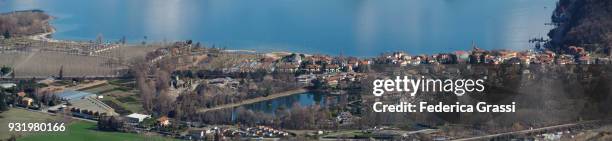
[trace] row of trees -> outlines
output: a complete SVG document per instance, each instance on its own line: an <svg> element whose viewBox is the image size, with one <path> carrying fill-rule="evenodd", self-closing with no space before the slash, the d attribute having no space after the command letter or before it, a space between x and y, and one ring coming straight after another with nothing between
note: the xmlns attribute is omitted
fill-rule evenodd
<svg viewBox="0 0 612 141"><path fill-rule="evenodd" d="M124 123L124 121L118 117L112 116L104 116L100 117L97 123L97 126L98 130L107 131L121 131L123 127Z"/></svg>
<svg viewBox="0 0 612 141"><path fill-rule="evenodd" d="M169 94L170 83L170 73L173 69L172 63L159 63L159 66L149 64L146 60L142 59L134 61L134 62L131 70L135 77L137 86L139 91L143 106L144 110L150 113L161 115L165 115L169 113L172 109L171 108L175 98ZM154 79L149 79L149 76L154 76Z"/></svg>
<svg viewBox="0 0 612 141"><path fill-rule="evenodd" d="M7 101L9 101L7 97L8 97L6 92L0 88L0 113L8 110L9 107L7 103L9 102Z"/></svg>
<svg viewBox="0 0 612 141"><path fill-rule="evenodd" d="M276 110L274 114L253 111L242 107L235 109L236 110L230 109L219 110L196 114L192 116L190 121L196 121L211 124L237 124L249 126L264 125L276 128L293 129L335 129L339 127L339 123L335 122L331 112L327 108L323 108L318 105L304 107L296 103L290 109L280 108Z"/></svg>

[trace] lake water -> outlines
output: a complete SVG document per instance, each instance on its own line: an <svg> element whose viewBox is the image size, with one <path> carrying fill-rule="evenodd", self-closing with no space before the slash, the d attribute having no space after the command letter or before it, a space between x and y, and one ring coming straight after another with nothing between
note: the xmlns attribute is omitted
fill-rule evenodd
<svg viewBox="0 0 612 141"><path fill-rule="evenodd" d="M96 36L101 35L108 40L117 40L124 36L131 42L138 43L144 41L166 41L191 39L210 45L232 49L249 49L261 51L295 51L309 53L321 53L335 55L373 56L385 51L404 51L413 54L447 52L457 50L469 50L473 40L484 49L503 49L522 50L532 48L528 40L535 37L544 37L551 27L543 24L548 22L557 0L145 0L0 0L0 12L33 9L41 9L58 18L52 24L59 30L53 37L59 39L82 40L95 40Z"/></svg>

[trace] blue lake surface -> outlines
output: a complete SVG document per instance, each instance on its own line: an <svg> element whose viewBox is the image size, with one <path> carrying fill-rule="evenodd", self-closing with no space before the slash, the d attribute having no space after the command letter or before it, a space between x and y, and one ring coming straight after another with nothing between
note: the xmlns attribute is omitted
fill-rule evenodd
<svg viewBox="0 0 612 141"><path fill-rule="evenodd" d="M290 109L297 105L304 107L308 107L318 105L322 107L326 107L330 106L335 105L340 101L340 96L323 94L307 93L298 94L277 98L273 99L259 102L242 106L246 109L270 114L275 113L276 110L281 109L289 110Z"/></svg>
<svg viewBox="0 0 612 141"><path fill-rule="evenodd" d="M43 10L58 18L52 22L58 31L53 37L59 39L82 40L95 40L96 36L101 35L107 40L117 40L124 36L131 42L136 43L144 41L167 41L191 39L210 45L232 49L245 49L263 51L292 51L335 55L374 56L386 51L405 51L412 54L447 52L458 50L469 50L473 40L484 49L501 49L522 50L532 48L528 40L535 37L544 37L552 27L544 25L549 21L557 0L0 0L0 12L35 9Z"/></svg>

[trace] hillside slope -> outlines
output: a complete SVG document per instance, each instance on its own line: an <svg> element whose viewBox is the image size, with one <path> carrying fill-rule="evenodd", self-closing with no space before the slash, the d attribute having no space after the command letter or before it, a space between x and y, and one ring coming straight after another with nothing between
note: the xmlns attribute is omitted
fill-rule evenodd
<svg viewBox="0 0 612 141"><path fill-rule="evenodd" d="M559 26L548 34L553 40L553 48L563 52L568 46L576 46L585 47L587 50L599 53L610 55L610 49L612 46L612 0L560 0L552 17L554 23L558 24Z"/></svg>

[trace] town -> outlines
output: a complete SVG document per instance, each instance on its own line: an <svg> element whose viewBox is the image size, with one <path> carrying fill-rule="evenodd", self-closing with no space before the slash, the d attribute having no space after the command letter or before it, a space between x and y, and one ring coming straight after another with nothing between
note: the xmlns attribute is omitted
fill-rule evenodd
<svg viewBox="0 0 612 141"><path fill-rule="evenodd" d="M483 50L475 41L470 45L456 45L468 50L431 54L410 54L409 50L382 53L372 57L362 57L291 52L261 52L246 50L230 50L226 47L189 40L179 41L144 41L128 42L125 37L115 41L105 40L103 34L91 41L68 41L51 39L50 34L56 31L47 22L53 19L40 10L15 12L1 15L35 17L27 31L5 30L0 39L0 117L21 122L58 122L72 124L68 129L78 128L73 125L90 125L84 130L110 134L120 132L122 136L139 135L162 140L296 140L339 139L428 140L483 139L541 139L545 140L566 139L571 140L586 136L598 136L599 130L610 128L611 122L607 111L612 54L610 50L595 49L591 46L574 45L559 47L544 38L532 38L534 48L526 50ZM400 91L385 93L384 97L372 96L372 81L391 78L395 76L411 78L454 79L484 79L483 95L458 97L444 92L413 96ZM512 113L493 114L489 113L376 113L372 107L377 103L425 102L434 103L453 103L458 102L469 104L485 101L498 105L512 103ZM31 133L15 134L7 132L0 134L0 139L13 139L31 136ZM32 113L31 120L19 116ZM555 13L554 18L564 18L563 14Z"/></svg>
<svg viewBox="0 0 612 141"><path fill-rule="evenodd" d="M545 50L515 51L504 50L494 51L483 50L474 45L471 51L457 51L453 53L444 53L429 55L412 55L402 52L386 53L376 57L366 58L290 53L259 53L226 51L222 49L202 47L189 41L175 42L167 47L157 48L144 56L145 60L140 60L140 67L155 70L148 67L170 68L165 75L157 75L161 72L134 72L135 64L127 70L119 65L114 67L106 66L115 75L105 76L86 76L65 75L61 66L57 74L44 78L21 78L14 75L19 72L8 66L2 68L3 83L2 88L7 95L8 107L18 107L41 112L70 115L78 119L98 121L98 128L110 131L133 132L137 133L148 132L189 140L224 138L279 138L296 135L296 133L269 126L245 126L211 125L184 120L172 109L155 108L152 99L150 108L165 111L165 114L144 114L147 110L142 107L147 104L144 94L147 90L141 87L149 85L150 89L165 89L160 92L149 91L149 93L167 93L170 99L176 100L203 91L216 93L223 92L231 95L213 94L216 98L200 104L204 109L195 110L206 112L228 108L238 107L243 104L230 105L236 101L247 101L255 99L252 103L265 100L280 92L304 88L317 92L335 95L347 95L361 81L372 75L371 69L378 66L393 67L443 66L455 64L476 65L539 65L610 64L610 57L593 55L580 47L570 47L567 53L556 53ZM329 118L330 126L341 126L350 127L358 117L353 117L362 106L346 106L356 108L339 108ZM94 52L73 51L76 49L60 52L77 56L91 56L121 48L122 43L100 43L93 48ZM11 53L26 50L33 50L31 46L21 48L9 45L5 41L2 47L2 53ZM174 64L177 66L167 67L162 64ZM166 81L152 85L148 83ZM327 134L316 132L312 135ZM115 64L124 64L127 62L118 62ZM136 80L129 79L136 76ZM262 85L266 83L274 85ZM118 122L123 124L112 124Z"/></svg>

